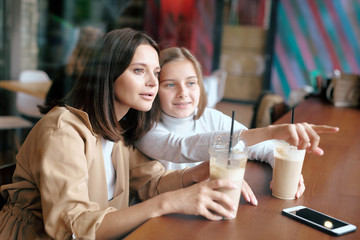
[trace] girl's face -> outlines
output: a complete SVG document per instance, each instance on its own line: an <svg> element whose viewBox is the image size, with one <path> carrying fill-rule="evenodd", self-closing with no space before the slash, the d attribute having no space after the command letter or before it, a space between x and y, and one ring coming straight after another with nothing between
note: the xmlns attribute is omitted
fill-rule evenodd
<svg viewBox="0 0 360 240"><path fill-rule="evenodd" d="M159 95L160 105L163 111L167 114L174 117L181 118L185 118L191 115L195 110L198 105L200 96L200 89L195 69L193 65L190 61L186 60L182 60L176 61L169 62L164 65L161 70L159 82Z"/></svg>
<svg viewBox="0 0 360 240"><path fill-rule="evenodd" d="M160 70L158 54L154 48L151 45L143 44L138 46L132 59L127 69L116 79L114 84L115 98L115 109L117 117L120 120L128 111L131 108L141 111L149 111L151 108L158 90L158 77Z"/></svg>

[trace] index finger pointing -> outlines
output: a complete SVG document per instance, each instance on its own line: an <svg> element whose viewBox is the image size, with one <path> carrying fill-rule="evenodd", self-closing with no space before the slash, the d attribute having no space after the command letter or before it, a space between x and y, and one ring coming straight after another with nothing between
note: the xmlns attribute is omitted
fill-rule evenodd
<svg viewBox="0 0 360 240"><path fill-rule="evenodd" d="M315 132L320 133L334 133L339 131L340 129L337 127L330 126L324 125L316 125L310 124L310 125L313 129Z"/></svg>

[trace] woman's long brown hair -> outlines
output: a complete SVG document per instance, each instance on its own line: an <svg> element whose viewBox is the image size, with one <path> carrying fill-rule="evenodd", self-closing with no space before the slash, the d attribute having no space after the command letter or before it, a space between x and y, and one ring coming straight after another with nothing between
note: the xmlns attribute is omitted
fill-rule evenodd
<svg viewBox="0 0 360 240"><path fill-rule="evenodd" d="M115 97L114 90L114 82L128 67L138 46L142 44L147 44L153 47L159 55L159 48L156 42L144 33L128 28L110 31L98 41L72 91L66 96L64 100L42 107L42 113L47 113L50 109L56 105L63 106L67 104L81 110L85 111L88 115L94 132L109 140L116 142L123 139L127 146L133 145L134 141L142 136L159 120L160 110L155 103L150 111L146 112L142 112L131 108L122 120L117 120L114 107L114 101Z"/></svg>

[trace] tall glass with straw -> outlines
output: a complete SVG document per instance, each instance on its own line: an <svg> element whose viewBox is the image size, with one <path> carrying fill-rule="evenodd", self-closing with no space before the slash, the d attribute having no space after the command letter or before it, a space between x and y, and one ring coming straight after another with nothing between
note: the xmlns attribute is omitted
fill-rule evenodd
<svg viewBox="0 0 360 240"><path fill-rule="evenodd" d="M297 191L299 180L300 180L303 163L305 156L305 150L300 150L295 146L293 146L286 142L278 140L274 140L275 147L274 148L274 166L273 170L272 191L272 195L277 198L284 199L288 200L295 199L295 195ZM291 123L294 123L294 108L292 108L291 115Z"/></svg>
<svg viewBox="0 0 360 240"><path fill-rule="evenodd" d="M240 198L242 182L244 177L246 164L248 157L248 151L246 146L244 142L240 138L237 134L234 134L234 110L232 116L232 120L230 132L220 132L214 136L209 150L210 156L210 180L219 179L227 179L233 181L237 185L237 189L218 189L218 190L227 194L232 198L236 206L236 212L232 215L236 216Z"/></svg>

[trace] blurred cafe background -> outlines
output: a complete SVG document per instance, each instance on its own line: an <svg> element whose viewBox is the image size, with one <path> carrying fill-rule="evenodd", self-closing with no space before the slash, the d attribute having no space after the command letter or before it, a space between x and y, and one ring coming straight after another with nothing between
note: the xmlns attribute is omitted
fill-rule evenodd
<svg viewBox="0 0 360 240"><path fill-rule="evenodd" d="M119 28L128 27L144 31L158 42L162 48L173 46L185 46L202 62L209 105L229 114L232 110L236 110L236 119L249 127L256 127L271 124L276 118L310 94L323 95L332 79L346 74L358 76L360 72L360 0L0 0L0 164L15 161L15 154L30 129L40 116L22 112L20 108L21 103L27 102L27 110L44 101L44 97L58 71L71 60L71 54L82 37L82 30L89 27L103 33ZM38 94L25 93L20 88L25 88ZM24 79L31 84L20 84Z"/></svg>

